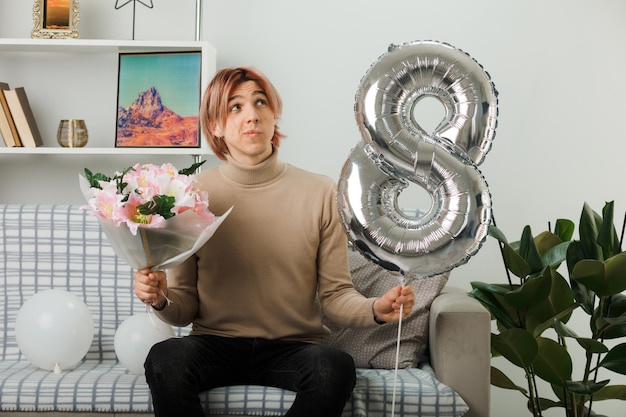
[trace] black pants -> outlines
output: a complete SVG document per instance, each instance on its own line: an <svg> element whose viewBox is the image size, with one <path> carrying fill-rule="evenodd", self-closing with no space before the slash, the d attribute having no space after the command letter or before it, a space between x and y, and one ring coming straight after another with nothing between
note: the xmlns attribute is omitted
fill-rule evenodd
<svg viewBox="0 0 626 417"><path fill-rule="evenodd" d="M341 350L325 345L297 342L276 341L260 339L232 338L204 335L168 339L153 346L145 362L146 378L151 390L156 417L205 417L199 398L199 393L215 387L234 385L257 385L277 387L297 392L295 400L286 416L308 417L339 417L355 385L355 366L352 357Z"/></svg>

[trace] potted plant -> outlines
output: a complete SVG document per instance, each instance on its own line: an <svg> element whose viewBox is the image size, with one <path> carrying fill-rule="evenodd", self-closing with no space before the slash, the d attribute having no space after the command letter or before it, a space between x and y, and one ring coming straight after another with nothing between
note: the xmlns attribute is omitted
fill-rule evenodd
<svg viewBox="0 0 626 417"><path fill-rule="evenodd" d="M494 225L490 226L489 235L499 241L508 281L504 283L473 282L470 294L487 308L496 324L491 340L492 357L501 356L522 370L527 383L525 387L520 386L492 365L491 384L500 388L517 390L526 397L529 411L535 416L541 416L544 409L562 406L567 417L598 416L591 411L595 401L611 399L626 400L626 385L611 385L609 379L599 380L598 372L600 368L626 375L626 343L620 342L626 335L626 295L622 294L626 287L626 252L621 251L621 242L613 223L613 202L607 202L600 216L584 203L578 227L579 240L572 240L575 226L571 220L557 219L554 231L548 230L533 236L530 226L524 227L520 241L509 242L502 231ZM578 335L567 324L574 311L581 311L589 317L588 334ZM580 348L586 359L581 370L573 362L570 353ZM539 392L538 379L546 381L553 391L548 395ZM564 261L563 269L567 270L567 280L559 271Z"/></svg>

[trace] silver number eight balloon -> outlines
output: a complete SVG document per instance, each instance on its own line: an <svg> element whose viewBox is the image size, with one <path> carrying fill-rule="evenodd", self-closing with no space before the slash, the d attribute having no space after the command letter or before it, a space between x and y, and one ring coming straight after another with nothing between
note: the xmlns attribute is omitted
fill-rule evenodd
<svg viewBox="0 0 626 417"><path fill-rule="evenodd" d="M342 222L350 241L363 255L389 270L401 273L405 279L431 277L448 271L467 262L480 248L486 237L491 217L491 197L486 181L478 168L491 147L497 125L498 105L497 92L488 73L468 54L445 43L433 41L417 41L392 46L370 68L362 79L356 94L355 115L363 140L353 148L342 170L338 186L338 204ZM398 204L398 195L413 182L431 195L432 205L419 216L407 216ZM443 106L446 114L433 132L426 132L415 119L416 103L427 97L436 98Z"/></svg>

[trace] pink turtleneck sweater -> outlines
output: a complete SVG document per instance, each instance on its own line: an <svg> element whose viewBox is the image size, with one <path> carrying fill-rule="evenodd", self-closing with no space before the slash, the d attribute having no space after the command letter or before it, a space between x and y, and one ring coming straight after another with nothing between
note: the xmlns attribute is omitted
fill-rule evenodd
<svg viewBox="0 0 626 417"><path fill-rule="evenodd" d="M276 151L269 159L254 167L241 166L230 158L222 165L206 170L197 176L200 188L209 192L210 211L220 216L233 205L233 210L207 244L180 266L168 271L168 297L174 302L156 314L173 325L183 326L193 322L192 334L209 334L230 337L251 337L318 342L328 333L322 323L322 311L333 322L346 327L375 326L372 311L373 298L365 298L353 288L349 273L347 258L347 240L340 221L336 203L336 185L330 178L305 171L280 161Z"/></svg>

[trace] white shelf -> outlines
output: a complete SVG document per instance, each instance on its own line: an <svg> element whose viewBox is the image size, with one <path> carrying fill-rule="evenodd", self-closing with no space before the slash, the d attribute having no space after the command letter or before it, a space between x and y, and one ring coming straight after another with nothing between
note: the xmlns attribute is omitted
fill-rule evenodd
<svg viewBox="0 0 626 417"><path fill-rule="evenodd" d="M175 52L198 51L202 52L202 68L201 89L203 92L215 71L216 61L216 50L210 43L203 41L146 41L124 40L0 38L0 81L10 81L2 78L5 66L12 75L19 74L24 77L18 81L11 80L11 84L24 85L29 93L29 99L38 94L39 104L50 97L77 97L71 92L75 77L80 77L82 84L75 92L84 93L88 88L91 79L99 93L78 94L81 99L74 98L73 102L66 103L76 111L78 100L82 100L90 106L99 106L88 115L90 119L87 123L89 131L98 132L85 148L65 148L58 146L52 128L56 128L57 119L69 118L57 108L64 108L62 99L56 99L55 108L38 116L43 120L39 127L46 126L47 133L42 131L44 146L36 148L4 148L0 139L0 155L28 155L35 154L46 155L189 155L194 156L213 155L205 141L200 138L201 146L197 148L115 148L113 136L110 140L111 147L107 146L109 142L100 132L115 132L109 121L115 108L115 94L114 85L117 75L115 71L119 53L164 52ZM64 71L55 68L59 62L66 67ZM68 86L68 93L57 86ZM51 84L46 80L55 80ZM51 73L46 67L53 69Z"/></svg>
<svg viewBox="0 0 626 417"><path fill-rule="evenodd" d="M200 50L207 51L207 48L211 48L214 55L215 51L214 48L206 42L200 41L144 41L122 40L78 39L40 39L2 38L0 41L0 51L7 52L43 52L85 54L117 53L121 52L178 51L196 51Z"/></svg>
<svg viewBox="0 0 626 417"><path fill-rule="evenodd" d="M148 154L155 155L189 155L193 156L212 155L212 153L202 148L127 148L87 147L77 148L49 147L45 146L36 148L28 147L0 147L0 154L13 154L20 155L37 154L60 155L144 155Z"/></svg>

